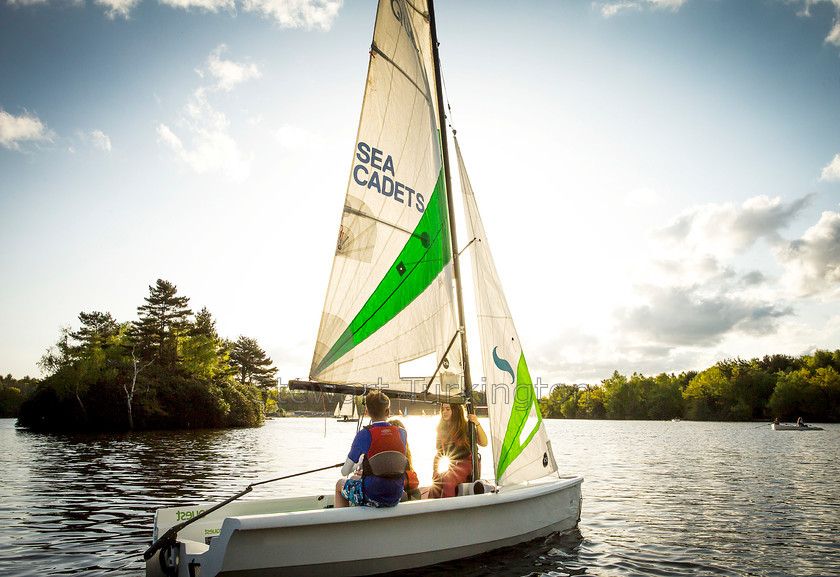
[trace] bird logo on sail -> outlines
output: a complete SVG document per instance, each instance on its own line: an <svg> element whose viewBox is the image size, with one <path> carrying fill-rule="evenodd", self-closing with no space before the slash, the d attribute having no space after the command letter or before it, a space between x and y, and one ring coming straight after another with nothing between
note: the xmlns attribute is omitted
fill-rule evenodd
<svg viewBox="0 0 840 577"><path fill-rule="evenodd" d="M498 356L497 352L498 346L493 348L493 357L494 363L498 369L509 374L512 380L511 384L513 384L516 380L514 371L513 371L512 367L508 361Z"/></svg>

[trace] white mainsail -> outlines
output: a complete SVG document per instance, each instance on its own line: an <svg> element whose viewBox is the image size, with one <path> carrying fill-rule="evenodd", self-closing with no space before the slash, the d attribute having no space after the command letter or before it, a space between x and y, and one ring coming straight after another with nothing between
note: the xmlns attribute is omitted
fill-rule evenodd
<svg viewBox="0 0 840 577"><path fill-rule="evenodd" d="M537 479L555 472L557 468L546 431L539 410L538 402L522 349L492 256L471 185L466 171L457 138L455 144L459 168L459 175L464 201L470 256L480 337L496 482L501 485L509 485Z"/></svg>
<svg viewBox="0 0 840 577"><path fill-rule="evenodd" d="M334 416L337 418L343 418L344 420L353 419L358 419L359 415L357 411L356 401L353 395L345 395L342 401L338 404L337 404Z"/></svg>
<svg viewBox="0 0 840 577"><path fill-rule="evenodd" d="M425 1L394 0L379 3L361 117L332 270L309 377L320 382L380 385L393 390L420 392L426 385L425 380L401 381L400 365L419 359L434 357L433 369L440 362L449 379L462 373L460 348L457 343L444 355L457 332L456 311L453 297L451 244L438 128L427 5Z"/></svg>

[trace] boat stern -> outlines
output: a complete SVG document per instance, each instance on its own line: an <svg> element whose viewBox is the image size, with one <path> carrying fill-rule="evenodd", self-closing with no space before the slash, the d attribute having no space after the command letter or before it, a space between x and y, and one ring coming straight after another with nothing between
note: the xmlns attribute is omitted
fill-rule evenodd
<svg viewBox="0 0 840 577"><path fill-rule="evenodd" d="M181 559L194 558L207 552L209 547L202 543L185 540L165 545L158 550L150 559L146 560L146 577L197 577L198 573L195 568L199 565L193 563L182 563Z"/></svg>

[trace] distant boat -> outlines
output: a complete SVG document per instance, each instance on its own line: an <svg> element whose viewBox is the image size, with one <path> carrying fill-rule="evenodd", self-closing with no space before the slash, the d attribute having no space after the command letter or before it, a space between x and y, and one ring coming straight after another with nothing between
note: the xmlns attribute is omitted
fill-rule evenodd
<svg viewBox="0 0 840 577"><path fill-rule="evenodd" d="M681 420L682 419L676 417L672 419L672 422L680 422Z"/></svg>
<svg viewBox="0 0 840 577"><path fill-rule="evenodd" d="M804 425L790 424L784 423L773 423L772 426L773 430L782 431L820 431L824 429L818 426Z"/></svg>
<svg viewBox="0 0 840 577"><path fill-rule="evenodd" d="M336 407L334 417L341 422L358 422L360 417L357 408L357 404L354 397L351 395L345 395L343 400Z"/></svg>

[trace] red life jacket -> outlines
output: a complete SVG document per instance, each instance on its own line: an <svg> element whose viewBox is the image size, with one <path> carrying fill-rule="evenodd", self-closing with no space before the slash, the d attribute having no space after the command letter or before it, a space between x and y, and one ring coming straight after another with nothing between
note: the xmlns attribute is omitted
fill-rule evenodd
<svg viewBox="0 0 840 577"><path fill-rule="evenodd" d="M405 451L405 445L399 433L400 428L394 425L382 426L374 426L370 425L364 428L371 434L371 444L362 465L363 476L372 475L383 478L394 479L400 479L404 478L408 465L408 461Z"/></svg>
<svg viewBox="0 0 840 577"><path fill-rule="evenodd" d="M411 469L406 470L405 490L407 491L419 488L419 480L417 475L415 471Z"/></svg>

